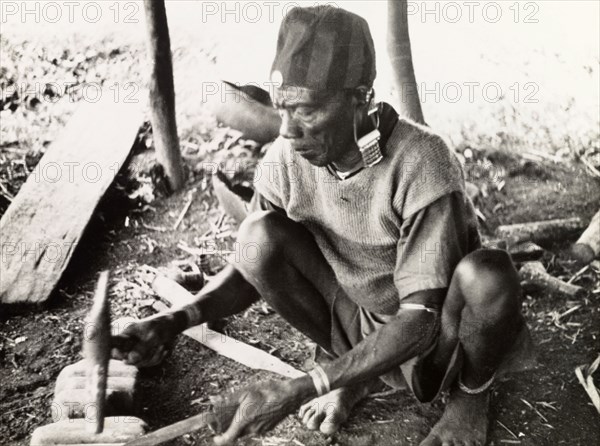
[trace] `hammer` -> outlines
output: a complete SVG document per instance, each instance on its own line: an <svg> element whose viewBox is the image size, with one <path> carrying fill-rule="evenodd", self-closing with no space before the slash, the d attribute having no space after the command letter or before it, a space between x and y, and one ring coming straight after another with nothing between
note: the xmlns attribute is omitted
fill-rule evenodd
<svg viewBox="0 0 600 446"><path fill-rule="evenodd" d="M102 271L99 277L91 310L86 318L83 337L83 350L85 369L86 388L92 398L88 399L94 401L95 411L93 423L84 418L66 419L47 425L39 427L34 431L30 442L30 446L67 445L87 445L106 446L112 444L123 444L141 435L147 430L147 426L141 419L134 417L106 417L106 399L110 353L110 344L111 338L109 302L107 294L109 271Z"/></svg>

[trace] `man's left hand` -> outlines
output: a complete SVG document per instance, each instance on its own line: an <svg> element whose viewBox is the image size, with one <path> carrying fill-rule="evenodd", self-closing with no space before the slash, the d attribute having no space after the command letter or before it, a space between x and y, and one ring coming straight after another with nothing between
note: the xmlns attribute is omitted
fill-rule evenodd
<svg viewBox="0 0 600 446"><path fill-rule="evenodd" d="M213 400L214 412L211 417L210 425L218 434L214 439L215 444L220 446L232 444L238 438L250 434L262 434L272 429L287 416L298 409L304 401L299 380L288 380L284 381L271 380L254 384L231 394L217 397Z"/></svg>

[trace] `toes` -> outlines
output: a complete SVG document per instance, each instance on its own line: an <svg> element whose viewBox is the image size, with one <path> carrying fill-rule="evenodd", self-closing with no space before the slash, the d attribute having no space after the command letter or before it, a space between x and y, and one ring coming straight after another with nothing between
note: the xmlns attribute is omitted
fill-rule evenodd
<svg viewBox="0 0 600 446"><path fill-rule="evenodd" d="M117 360L121 360L124 358L124 354L118 349L116 348L112 348L111 351L111 356L112 358Z"/></svg>
<svg viewBox="0 0 600 446"><path fill-rule="evenodd" d="M324 434L328 435L332 435L340 429L342 422L340 422L330 421L326 418L324 422L320 424L319 430Z"/></svg>
<svg viewBox="0 0 600 446"><path fill-rule="evenodd" d="M338 410L335 406L331 405L332 406L325 407L323 413L324 411L325 416L323 420L320 425L319 430L326 435L330 435L338 431L341 426L346 419L345 414Z"/></svg>
<svg viewBox="0 0 600 446"><path fill-rule="evenodd" d="M305 413L312 407L312 401L302 405L299 410L298 415L300 418L304 418Z"/></svg>
<svg viewBox="0 0 600 446"><path fill-rule="evenodd" d="M302 423L306 425L311 417L313 417L315 413L315 410L311 407L307 407L300 416L302 421Z"/></svg>
<svg viewBox="0 0 600 446"><path fill-rule="evenodd" d="M314 405L309 405L303 408L303 413L301 417L302 418L302 422L308 429L313 430L317 430L321 421L320 418L321 418Z"/></svg>
<svg viewBox="0 0 600 446"><path fill-rule="evenodd" d="M303 421L307 428L314 431L318 430L324 418L324 414L322 412L312 411L308 411Z"/></svg>

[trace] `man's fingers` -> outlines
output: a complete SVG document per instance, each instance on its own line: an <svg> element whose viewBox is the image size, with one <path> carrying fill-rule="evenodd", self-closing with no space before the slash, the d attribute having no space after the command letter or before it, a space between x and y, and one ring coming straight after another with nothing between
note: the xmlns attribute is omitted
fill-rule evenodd
<svg viewBox="0 0 600 446"><path fill-rule="evenodd" d="M112 348L111 351L111 358L117 360L123 360L125 355L124 355L122 351L116 348Z"/></svg>
<svg viewBox="0 0 600 446"><path fill-rule="evenodd" d="M120 335L111 337L111 358L118 360L125 360L126 362L129 352L135 347L135 339L127 336Z"/></svg>
<svg viewBox="0 0 600 446"><path fill-rule="evenodd" d="M307 403L307 404L302 405L299 410L298 415L301 418L303 418L306 412L311 406Z"/></svg>
<svg viewBox="0 0 600 446"><path fill-rule="evenodd" d="M111 336L111 347L122 352L128 352L135 345L136 339L130 336L123 335Z"/></svg>
<svg viewBox="0 0 600 446"><path fill-rule="evenodd" d="M125 361L126 364L133 365L138 365L142 359L142 355L137 351L135 350L131 350L127 355Z"/></svg>
<svg viewBox="0 0 600 446"><path fill-rule="evenodd" d="M246 421L242 415L241 408L242 407L238 407L229 427L226 432L220 435L214 437L214 441L215 445L219 446L223 446L230 445L238 438L243 435L243 431L246 426Z"/></svg>
<svg viewBox="0 0 600 446"><path fill-rule="evenodd" d="M144 361L144 366L149 367L149 366L153 366L158 364L163 360L167 353L164 347L162 345L157 348L152 356L149 360Z"/></svg>

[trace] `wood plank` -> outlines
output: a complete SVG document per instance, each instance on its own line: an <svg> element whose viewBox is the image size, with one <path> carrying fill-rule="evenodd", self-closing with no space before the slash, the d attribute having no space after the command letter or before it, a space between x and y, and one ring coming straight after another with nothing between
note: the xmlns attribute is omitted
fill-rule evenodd
<svg viewBox="0 0 600 446"><path fill-rule="evenodd" d="M143 119L141 103L114 102L113 92L103 90L100 101L93 103L87 102L80 105L58 137L48 149L0 221L0 303L24 302L29 303L43 302L48 298L67 266L87 224L99 202L127 158Z"/></svg>

